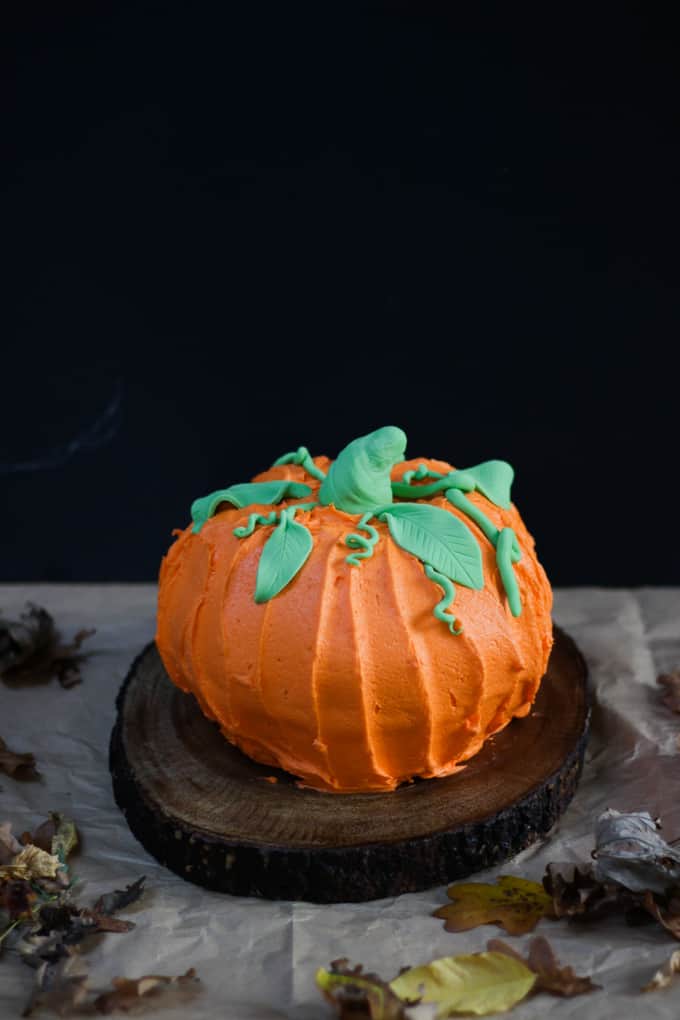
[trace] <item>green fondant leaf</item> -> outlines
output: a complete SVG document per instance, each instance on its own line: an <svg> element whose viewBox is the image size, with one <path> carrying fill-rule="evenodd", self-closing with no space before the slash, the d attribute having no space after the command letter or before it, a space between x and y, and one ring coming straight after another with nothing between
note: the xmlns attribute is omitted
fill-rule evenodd
<svg viewBox="0 0 680 1020"><path fill-rule="evenodd" d="M457 517L443 509L425 504L400 503L381 513L379 518L386 521L393 539L399 546L453 581L474 589L483 589L483 574L480 548L475 538L466 525Z"/></svg>
<svg viewBox="0 0 680 1020"><path fill-rule="evenodd" d="M464 469L464 473L472 477L479 492L496 505L504 509L509 509L511 505L511 487L514 477L514 471L509 463L498 460L491 460L470 468Z"/></svg>
<svg viewBox="0 0 680 1020"><path fill-rule="evenodd" d="M255 602L260 603L266 602L276 595L294 578L309 556L313 547L313 540L310 532L305 526L296 522L284 512L281 520L264 545L260 559L256 579Z"/></svg>
<svg viewBox="0 0 680 1020"><path fill-rule="evenodd" d="M279 503L284 499L307 497L313 491L307 484L285 480L276 481L238 484L222 490L218 490L204 497L197 499L192 503L191 514L194 525L192 531L198 532L206 521L214 515L219 505L226 502L239 509L254 504L274 505Z"/></svg>

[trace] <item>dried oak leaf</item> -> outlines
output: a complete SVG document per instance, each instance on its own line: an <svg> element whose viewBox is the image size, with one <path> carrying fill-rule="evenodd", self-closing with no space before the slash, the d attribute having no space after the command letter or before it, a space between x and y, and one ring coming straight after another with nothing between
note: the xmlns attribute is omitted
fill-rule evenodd
<svg viewBox="0 0 680 1020"><path fill-rule="evenodd" d="M526 960L514 949L499 939L488 940L487 947L488 951L504 953L525 964L536 976L535 991L543 991L557 996L568 997L589 993L600 988L588 977L578 977L570 966L561 967L548 940L542 936L537 936L531 940Z"/></svg>
<svg viewBox="0 0 680 1020"><path fill-rule="evenodd" d="M34 756L31 752L20 753L14 752L9 748L1 736L0 738L0 772L4 772L12 778L27 779L35 779L39 778L39 773L36 768L36 761Z"/></svg>
<svg viewBox="0 0 680 1020"><path fill-rule="evenodd" d="M673 712L680 713L680 670L667 674L663 674L657 677L657 681L664 689L664 693L662 696L663 703Z"/></svg>
<svg viewBox="0 0 680 1020"><path fill-rule="evenodd" d="M460 932L485 924L494 923L500 925L511 935L531 932L542 917L554 917L553 899L540 883L513 876L500 876L495 885L483 883L463 883L450 886L446 892L453 902L436 910L432 916L445 919L445 930L453 932Z"/></svg>
<svg viewBox="0 0 680 1020"><path fill-rule="evenodd" d="M343 958L333 961L328 970L321 968L316 972L316 983L326 999L335 1009L340 1020L407 1020L406 1003L376 974L364 972L361 964L351 968L348 960Z"/></svg>
<svg viewBox="0 0 680 1020"><path fill-rule="evenodd" d="M666 988L672 983L675 976L680 974L680 950L676 950L661 968L658 969L648 984L642 987L641 991L648 992Z"/></svg>
<svg viewBox="0 0 680 1020"><path fill-rule="evenodd" d="M142 876L124 889L126 890L115 890L109 893L100 896L94 906L93 910L96 914L107 915L113 914L138 900L144 891L144 885L146 876Z"/></svg>
<svg viewBox="0 0 680 1020"><path fill-rule="evenodd" d="M200 982L193 967L184 974L176 977L157 975L148 975L136 979L114 978L112 982L113 988L97 996L93 1004L97 1011L103 1014L109 1014L117 1010L129 1011L135 1009L149 1000L153 1000L155 1005L163 1004L165 1006L183 1004L190 1000L199 989Z"/></svg>
<svg viewBox="0 0 680 1020"><path fill-rule="evenodd" d="M10 621L0 617L0 677L10 684L19 684L46 682L55 676L63 687L68 688L80 682L80 665L87 654L80 651L83 641L93 634L95 630L80 630L74 637L71 643L64 643L51 615L43 608L28 604L19 620Z"/></svg>

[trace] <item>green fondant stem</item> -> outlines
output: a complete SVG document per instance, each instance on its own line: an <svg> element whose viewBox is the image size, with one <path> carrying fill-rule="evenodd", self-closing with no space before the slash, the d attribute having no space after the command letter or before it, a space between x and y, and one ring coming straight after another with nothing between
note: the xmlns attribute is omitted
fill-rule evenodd
<svg viewBox="0 0 680 1020"><path fill-rule="evenodd" d="M315 464L309 450L304 446L300 446L297 451L285 454L275 460L273 466L279 466L291 463L302 466L306 473L318 480L323 481L326 477L325 473L319 468Z"/></svg>
<svg viewBox="0 0 680 1020"><path fill-rule="evenodd" d="M499 534L496 549L497 564L506 593L510 610L513 616L517 617L521 615L522 607L519 590L513 567L513 548L517 542L516 536L512 528L504 528Z"/></svg>
<svg viewBox="0 0 680 1020"><path fill-rule="evenodd" d="M458 489L452 488L446 491L445 495L448 501L472 520L478 526L485 536L492 544L495 548L499 534L499 530L483 512L474 504Z"/></svg>
<svg viewBox="0 0 680 1020"><path fill-rule="evenodd" d="M434 607L433 612L434 616L448 626L451 633L458 636L462 631L462 626L456 629L456 617L446 612L454 600L455 596L455 587L449 578L434 569L430 564L426 563L424 566L426 576L440 586L444 592L443 597L439 603Z"/></svg>
<svg viewBox="0 0 680 1020"><path fill-rule="evenodd" d="M342 511L352 514L364 514L375 507L392 501L390 481L391 470L404 456L406 445L406 437L402 430L393 426L386 426L353 441L340 451L319 491L320 504L324 506L332 505Z"/></svg>
<svg viewBox="0 0 680 1020"><path fill-rule="evenodd" d="M373 514L369 512L363 515L357 526L357 530L361 530L366 531L369 536L368 539L355 533L348 535L345 540L345 543L348 547L362 550L362 552L353 553L346 557L346 562L353 566L359 566L361 560L372 557L375 545L379 539L379 535L376 529L368 523Z"/></svg>

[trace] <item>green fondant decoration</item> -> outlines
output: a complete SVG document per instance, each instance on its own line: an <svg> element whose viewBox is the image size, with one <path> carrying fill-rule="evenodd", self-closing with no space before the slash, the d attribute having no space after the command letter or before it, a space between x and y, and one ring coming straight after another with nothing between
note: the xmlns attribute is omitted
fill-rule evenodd
<svg viewBox="0 0 680 1020"><path fill-rule="evenodd" d="M495 548L498 538L499 530L488 517L459 490L451 488L447 490L445 494L446 498L451 504L464 513L477 525L491 543Z"/></svg>
<svg viewBox="0 0 680 1020"><path fill-rule="evenodd" d="M393 426L386 426L352 442L341 451L332 465L319 491L319 499L322 505L333 505L343 512L363 514L380 505L393 502L390 480L391 468L405 456L406 436L402 430Z"/></svg>
<svg viewBox="0 0 680 1020"><path fill-rule="evenodd" d="M443 597L439 603L434 607L433 612L434 616L446 624L452 634L459 635L463 630L462 626L456 627L457 619L446 611L454 601L455 595L455 587L449 578L437 571L428 562L424 566L426 576L440 586L444 592Z"/></svg>
<svg viewBox="0 0 680 1020"><path fill-rule="evenodd" d="M250 536L258 526L265 526L275 524L279 521L279 515L276 511L272 511L269 515L264 515L253 513L249 515L247 526L241 526L234 529L233 533L236 537L241 538ZM306 511L314 509L318 505L317 501L308 503L295 504L281 511L282 515L285 511L292 520L299 509Z"/></svg>
<svg viewBox="0 0 680 1020"><path fill-rule="evenodd" d="M257 526L264 526L278 523L278 514L275 510L267 515L263 515L256 513L250 513L247 525L236 527L233 531L234 536L238 538L242 538L250 536L254 531Z"/></svg>
<svg viewBox="0 0 680 1020"><path fill-rule="evenodd" d="M470 473L462 471L455 471L445 475L439 475L437 480L428 485L411 485L403 482L391 482L392 495L402 499L425 499L453 487L465 491L473 491L475 487L475 481Z"/></svg>
<svg viewBox="0 0 680 1020"><path fill-rule="evenodd" d="M444 477L442 473L430 470L426 465L421 463L417 469L404 472L402 478L402 482L409 485L413 479L420 480L427 478L436 478L436 479Z"/></svg>
<svg viewBox="0 0 680 1020"><path fill-rule="evenodd" d="M191 512L193 523L192 532L198 533L208 519L214 515L219 505L226 502L239 509L252 504L273 505L290 498L299 498L312 494L312 489L306 484L285 480L275 481L237 484L226 489L218 490L204 497L198 498L192 503Z"/></svg>
<svg viewBox="0 0 680 1020"><path fill-rule="evenodd" d="M474 589L482 589L484 583L480 548L474 536L461 520L447 511L427 504L413 503L399 503L387 508L381 508L380 519L387 522L391 536L398 545L453 581Z"/></svg>
<svg viewBox="0 0 680 1020"><path fill-rule="evenodd" d="M475 486L478 491L493 503L504 509L509 509L511 505L511 488L514 477L514 470L507 462L499 460L491 460L463 470L474 479Z"/></svg>
<svg viewBox="0 0 680 1020"><path fill-rule="evenodd" d="M478 507L474 504L460 491L452 489L446 491L446 498L478 525L486 537L497 550L501 532ZM504 530L510 533L510 539L506 538L504 542L510 542L510 558L509 569L512 576L510 580L510 589L506 581L509 575L506 570L501 571L501 576L507 596L510 600L511 590L517 586L511 564L520 562L522 555L518 540L513 529L509 528ZM521 614L521 602L513 602L519 606L519 611L513 614L517 616Z"/></svg>
<svg viewBox="0 0 680 1020"><path fill-rule="evenodd" d="M474 535L461 519L438 507L419 502L393 503L394 497L404 500L425 500L443 491L451 504L473 521L496 549L497 564L512 614L519 617L522 607L513 565L522 558L517 537L511 528L500 529L464 494L476 490L499 507L509 509L513 467L502 461L488 461L465 470L455 470L445 474L431 470L424 464L404 473L402 481L391 483L391 468L405 456L406 436L401 429L388 425L354 441L342 450L326 475L315 464L306 446L277 459L274 466L295 463L320 482L319 502L300 503L266 514L251 512L246 525L234 528L234 535L244 539L260 526L275 526L263 548L257 571L255 601L262 604L278 594L296 575L312 552L313 540L308 529L294 520L298 510L313 510L317 505L332 506L347 513L362 515L355 532L346 537L345 544L356 551L345 558L353 567L372 555L380 534L369 522L373 516L387 523L393 541L423 562L426 576L442 588L443 597L432 612L457 635L456 618L447 612L455 597L454 582L479 590L484 582L480 547ZM313 494L310 485L285 480L244 484L217 491L192 503L193 532L197 532L225 501L239 509L255 504L268 505ZM410 484L432 478L432 484Z"/></svg>
<svg viewBox="0 0 680 1020"><path fill-rule="evenodd" d="M347 536L344 543L349 547L362 550L362 552L354 553L346 557L346 562L353 566L359 566L361 560L372 557L374 548L379 539L379 535L376 529L368 523L373 513L369 512L364 514L357 526L357 530L363 530L368 534L369 538L353 533Z"/></svg>
<svg viewBox="0 0 680 1020"><path fill-rule="evenodd" d="M256 577L255 603L265 603L278 594L297 574L308 558L313 548L313 540L310 531L304 526L294 521L295 508L288 508L281 512L279 524L272 532L262 549Z"/></svg>
<svg viewBox="0 0 680 1020"><path fill-rule="evenodd" d="M504 528L499 535L496 550L497 565L506 593L510 610L514 617L520 617L522 610L521 599L513 567L513 547L517 542L515 533L512 528Z"/></svg>
<svg viewBox="0 0 680 1020"><path fill-rule="evenodd" d="M306 473L318 480L323 481L326 476L324 472L316 466L309 451L305 446L300 446L297 451L285 454L275 460L273 466L279 466L291 463L302 466Z"/></svg>

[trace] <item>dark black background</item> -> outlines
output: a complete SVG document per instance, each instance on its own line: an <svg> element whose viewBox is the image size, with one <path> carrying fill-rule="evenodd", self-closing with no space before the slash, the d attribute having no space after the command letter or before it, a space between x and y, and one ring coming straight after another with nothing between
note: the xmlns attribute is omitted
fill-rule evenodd
<svg viewBox="0 0 680 1020"><path fill-rule="evenodd" d="M251 475L299 443L332 455L348 440L384 423L405 428L411 455L441 456L460 466L497 456L512 461L518 473L514 492L554 584L680 583L677 487L678 189L680 185L677 36L652 5L593 5L588 15L546 4L541 15L517 7L413 3L315 5L96 4L48 12L23 5L2 38L3 247L9 262L2 276L0 580L153 580L173 527L185 525L191 499Z"/></svg>

